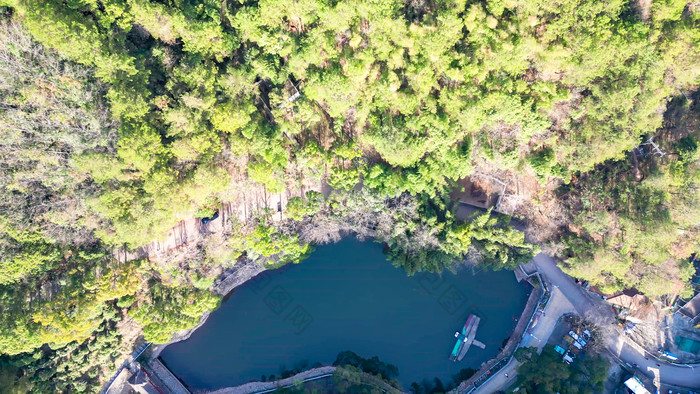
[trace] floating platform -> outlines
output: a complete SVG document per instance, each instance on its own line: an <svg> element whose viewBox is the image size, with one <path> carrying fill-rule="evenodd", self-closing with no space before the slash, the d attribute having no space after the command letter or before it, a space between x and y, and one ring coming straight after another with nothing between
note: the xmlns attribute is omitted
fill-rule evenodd
<svg viewBox="0 0 700 394"><path fill-rule="evenodd" d="M480 322L480 317L470 313L461 332L455 332L455 336L457 341L449 358L452 361L461 361L468 351L472 344L483 349L486 347L482 342L475 340L476 333Z"/></svg>

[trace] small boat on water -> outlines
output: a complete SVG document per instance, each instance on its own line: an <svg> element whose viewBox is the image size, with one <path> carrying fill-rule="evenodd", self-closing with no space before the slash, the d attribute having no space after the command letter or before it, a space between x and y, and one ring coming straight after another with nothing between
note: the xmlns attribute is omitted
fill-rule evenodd
<svg viewBox="0 0 700 394"><path fill-rule="evenodd" d="M449 358L452 361L461 361L464 357L471 346L473 344L483 349L485 345L474 338L480 322L480 317L470 313L461 332L455 332L455 336L457 341Z"/></svg>

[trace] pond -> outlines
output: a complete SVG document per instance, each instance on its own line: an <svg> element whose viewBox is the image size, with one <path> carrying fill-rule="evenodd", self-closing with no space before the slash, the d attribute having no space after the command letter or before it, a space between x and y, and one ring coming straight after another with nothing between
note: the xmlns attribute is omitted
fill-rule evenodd
<svg viewBox="0 0 700 394"><path fill-rule="evenodd" d="M465 368L478 369L481 363L495 356L514 328L525 304L529 289L517 282L512 271L485 271L474 274L471 268L460 270L457 275L447 272L442 275L420 273L410 277L387 261L380 244L347 238L337 243L320 246L302 263L265 272L235 289L230 296L188 340L169 345L160 356L170 369L193 390L214 389L242 384L298 366L302 362L332 364L339 352L350 350L365 358L376 356L384 362L393 364L399 368L398 380L407 388L414 382L438 378L445 384L451 382L453 375ZM447 360L456 340L453 333L462 329L469 312L481 316L481 322L475 338L487 345L484 350L473 345L461 363Z"/></svg>

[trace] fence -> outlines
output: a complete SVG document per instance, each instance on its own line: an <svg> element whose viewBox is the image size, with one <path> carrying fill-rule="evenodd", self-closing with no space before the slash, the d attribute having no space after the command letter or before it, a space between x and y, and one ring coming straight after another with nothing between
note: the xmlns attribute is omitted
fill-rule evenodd
<svg viewBox="0 0 700 394"><path fill-rule="evenodd" d="M546 286L538 271L528 274L523 271L528 277L536 276L542 288L541 289L535 288L529 298L518 323L509 341L493 363L481 372L476 374L467 380L461 383L452 393L472 393L494 376L499 371L510 363L514 353L517 349L522 341L522 337L532 323L534 317L538 309L544 307L550 298L545 299L545 295L547 295ZM523 324L523 316L530 316L526 324ZM544 305L541 305L544 299Z"/></svg>

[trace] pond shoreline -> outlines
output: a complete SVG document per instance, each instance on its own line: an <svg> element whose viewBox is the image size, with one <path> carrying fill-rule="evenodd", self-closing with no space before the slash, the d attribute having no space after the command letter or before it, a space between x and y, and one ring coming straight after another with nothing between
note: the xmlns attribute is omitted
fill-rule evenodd
<svg viewBox="0 0 700 394"><path fill-rule="evenodd" d="M462 271L461 277L460 281L461 285L456 282L452 283L452 276L450 275L444 279L441 279L444 275L424 274L428 276L420 275L416 276L414 279L418 281L411 284L406 284L404 280L397 282L398 278L396 278L397 272L393 273L389 275L384 275L387 273L386 268L379 268L380 266L383 267L387 264L384 255L379 259L383 261L381 265L377 259L377 254L381 250L381 246L380 246L375 243L376 246L370 246L369 249L363 248L365 250L358 255L363 257L358 257L359 261L364 261L368 262L365 266L364 270L368 268L372 271L354 271L358 278L366 282L358 282L364 286L370 286L361 288L374 289L372 286L373 285L372 281L376 282L380 278L385 278L390 281L385 283L403 283L405 284L401 286L396 290L406 291L405 288L413 288L412 293L406 293L409 294L415 294L416 289L421 294L417 300L419 304L413 303L408 303L411 305L422 305L423 302L427 303L438 302L438 305L443 305L439 303L442 302L438 296L444 295L445 290L456 289L455 285L462 290L468 292L462 297L473 297L477 294L484 294L482 295L490 294L489 297L494 296L493 292L489 293L487 290L487 293L483 293L484 289L489 289L489 286L483 287L483 285L475 287L472 287L470 284L472 279L468 279L465 283L465 279L472 276L467 274L467 272ZM268 285L270 279L263 276L262 282L254 278L260 274L268 271L272 272L273 270L269 269L269 270L264 267L259 263L247 260L244 260L239 262L236 266L230 269L221 276L215 283L213 287L212 291L226 298L230 297L233 293L238 294L240 293L236 292L232 292L247 282L252 280L253 283L250 289L247 285L245 288L247 290L240 294L248 294L252 296L254 294L258 294L258 291ZM328 266L326 264L331 261L336 262L342 266L342 263L348 264L342 260L336 260L334 255L335 251L331 252L327 249L321 249L319 251L323 257L312 262L311 268L313 272L317 272L326 273L321 276L322 283L326 283L326 285L321 285L321 289L316 291L335 291L336 288L327 284L330 283L334 283L333 280L337 278L345 278L344 274L345 272L344 270L342 274L338 271L341 276L333 276L338 274L331 273L329 276ZM297 293L295 293L294 287L289 283L294 283L298 286L307 286L309 284L303 285L304 281L313 280L310 278L319 278L316 276L308 276L308 272L304 272L305 270L300 271L297 267L292 267L293 269L289 273L291 276L291 273L296 273L300 275L293 280L294 276L292 277L291 282L283 284L286 286L292 286L288 288L290 292L294 294L295 300L295 304L298 303L304 304L304 307L308 307L313 311L313 306L310 306L316 304L309 304L312 302L309 298L304 302L303 297L297 298L298 294L304 294L304 291L309 287L303 287L302 293L298 293L299 289L296 289ZM208 321L209 317L213 314L207 313L202 316L198 325L188 330L184 330L173 337L171 341L166 344L156 346L152 355L152 359L157 359L161 356L161 352L165 350L169 345L186 340L198 329L202 327L204 323ZM430 345L426 345L426 341L420 341L426 348L421 351L430 351L432 355L428 364L425 364L426 369L431 367L434 369L437 365L441 372L438 375L440 379L443 379L453 372L451 367L448 369L441 369L442 363L442 359L439 354L435 354L431 349L434 349L435 343L431 343ZM401 384L405 385L409 382L416 376L421 377L416 372L416 359L413 354L409 351L405 352L401 358L396 359L397 361L402 360L401 362L407 365L406 374ZM175 375L184 383L190 379L186 377L192 373L192 371L197 371L197 368L191 370L188 364L189 356L185 357L187 358L182 358L172 366L173 373L179 371L185 374L184 376ZM174 354L181 353L181 355L191 354L190 352L194 351L195 348L191 348L192 344L191 342L189 345L179 345L171 350L169 349L166 353L162 353L165 357L164 361L172 362L171 355ZM437 343L438 347L446 346L440 338L442 338L442 330L447 330L448 331L452 329L451 326L454 325L456 320L460 320L459 317L453 317L449 319L455 320L455 321L447 323L446 327L441 328L438 330L434 330L428 329L427 333L429 333L430 338L438 338ZM190 390L194 390L197 392L214 392L217 390L223 390L223 388L216 388L216 385L210 389L206 388L206 386L200 378L195 378L194 382L200 381L193 386L192 385ZM516 281L512 279L511 275L508 271L503 271L499 274L495 273L488 274L491 275L497 275L495 276L488 276L487 281L499 280L497 281L506 280L509 284L511 280L514 286ZM341 242L346 245L343 246L345 253L340 254L347 256L351 255L356 256L353 254L356 249L358 245L352 242L363 241L357 240L353 241ZM514 303L510 308L505 310L511 310L507 313L509 317L512 312L511 322L515 317L520 315L525 311L522 309L520 309L520 304L516 309ZM444 304L441 308L436 309L431 306L427 309L424 308L420 310L427 310L434 311L432 313L440 313L441 315L445 313L454 314L457 310L452 311L445 308ZM237 386L237 382L234 382L234 379L223 379L231 382L227 385L225 384L218 386L233 390L243 389L243 387ZM354 345L360 344L360 350L366 346L362 346L363 341L360 336L354 335L356 336L351 336L354 340ZM411 316L415 315L412 312L406 313L408 305L403 305L403 310L400 302L397 306L399 309L404 311L404 316ZM324 354L317 359L324 360L325 365L328 366L330 361L333 361L328 354ZM522 303L520 302L526 303L526 299L530 296L526 293L531 293L532 291L527 291L523 288L522 294L525 297L519 300L518 304ZM214 349L218 349L222 345L216 345L215 339L213 339L217 337L210 337L209 342L209 346L214 346L213 350ZM219 337L224 338L220 336L223 332L225 336L230 335L226 329L222 332L220 328L219 329ZM504 322L503 320L498 326L503 328L505 330L504 324L510 324L505 322L509 320L507 317ZM475 305L471 305L471 309L466 303L458 305L463 305L459 308L464 307L472 310ZM354 318L359 318L357 312L361 313L360 307L354 310L355 313ZM481 362L483 356L477 356L479 357L470 363ZM211 369L205 369L204 376L211 375ZM330 319L336 319L331 321L339 321L337 316L330 314ZM497 346L495 343L495 338L490 338L491 346ZM242 300L246 300L245 305L251 305L248 299L245 295ZM511 330L511 333L504 332L505 336L512 339L511 336L513 333ZM381 270L375 272L384 272L379 276L375 276L374 271L378 269ZM261 382L256 382L267 385L276 383L263 381ZM216 317L216 321L221 322L219 315L213 315ZM340 317L341 321L345 316L344 314L348 312L345 309L342 316ZM182 349L187 349L189 348L188 353L182 353ZM325 267L319 271L318 270L319 264L323 264L322 267ZM334 263L331 266L331 271L338 268L333 265ZM320 327L314 324L315 330L320 330ZM352 344L348 344L348 349L353 349ZM274 282L272 282L272 287L268 287L266 291L274 287ZM275 318L273 313L268 313L273 319ZM316 338L315 334L311 334L310 338ZM196 343L201 339L198 334L197 339ZM457 315L462 316L460 315L466 311L461 311ZM224 365L220 363L223 360L219 360L219 363L215 365ZM255 383L255 380L250 380L247 382ZM324 316L326 316L325 311L321 313ZM498 316L504 317L506 315L500 314ZM218 323L218 327L225 327ZM470 293L470 291L475 291L478 293ZM242 340L245 341L245 340L239 338L238 343ZM246 380L252 377L251 376L247 376ZM335 294L347 294L340 292ZM409 319L415 319L415 317L409 317ZM502 339L498 339L499 345ZM311 355L312 359L314 359L315 355ZM472 298L473 300L477 300L479 298ZM262 309L254 309L257 310L265 310L264 308ZM240 364L244 366L247 364L246 363ZM303 282L298 282L300 278ZM369 349L364 349L365 353ZM194 352L192 355L200 353ZM497 348L492 347L493 351ZM231 392L240 392L238 391L228 391ZM523 285L521 281L520 285L519 287ZM372 305L372 304L370 299L370 304L366 305ZM382 327L387 327L387 325L383 325ZM208 333L211 331L207 330L205 331ZM243 385L248 384L243 382L242 381ZM314 300L317 298L310 297ZM390 319L390 323L391 322L395 321ZM381 353L377 354L382 357ZM281 271L287 272L287 270L283 270ZM229 313L231 311L229 305ZM242 392L250 392L245 390ZM367 281L370 276L369 282L365 281ZM405 297L400 299L405 300ZM235 319L240 320L240 317ZM240 322L235 323L240 325ZM369 256L375 256L375 257L367 257ZM392 269L388 271L395 271ZM279 313L273 311L275 314ZM384 352L385 355L389 353ZM374 252L370 251L374 249ZM505 279L510 277L511 279ZM482 290L476 290L481 288ZM368 290L371 292L374 290ZM355 305L361 305L360 303ZM491 324L495 324L493 321ZM410 337L409 340L413 340ZM287 362L293 362L292 360ZM418 371L420 373L420 367ZM253 375L252 378L256 378ZM222 380L220 383L224 383ZM462 302L467 302L465 301L459 301ZM330 258L332 260L327 260ZM479 314L483 316L480 312ZM356 342L359 340L361 342ZM460 382L455 382L456 384ZM359 265L362 267L362 264ZM404 278L404 275L401 276ZM330 282L327 281L330 279ZM229 384L234 383L233 385ZM312 292L315 290L311 290ZM510 302L504 301L508 303ZM353 311L352 309L349 311ZM171 353L174 351L175 353ZM475 365L477 368L479 367ZM247 369L243 369L242 371ZM257 375L258 377L261 375ZM500 278L502 279L495 279ZM478 306L475 307L479 308ZM383 289L385 288L381 287Z"/></svg>
<svg viewBox="0 0 700 394"><path fill-rule="evenodd" d="M247 258L236 263L233 267L223 272L215 281L212 289L214 293L222 298L223 303L236 288L253 279L258 275L271 269L282 268L278 265L271 268L267 268L261 263ZM152 351L151 358L157 358L166 347L172 344L189 339L191 335L205 323L213 311L203 313L198 324L192 328L175 333L171 339L166 343L153 346ZM352 236L358 239L364 239L367 237L351 232L341 231L339 234L341 239ZM386 249L387 244L383 241L382 244ZM333 243L332 240L327 243Z"/></svg>
<svg viewBox="0 0 700 394"><path fill-rule="evenodd" d="M261 273L267 271L261 264L251 260L247 259L235 265L221 276L215 283L213 287L214 293L222 297L222 303L229 294L239 286L251 280ZM189 339L190 336L206 322L213 311L209 311L204 313L195 327L175 333L172 339L168 342L163 344L159 344L153 347L151 358L158 358L163 350L168 346L175 343Z"/></svg>
<svg viewBox="0 0 700 394"><path fill-rule="evenodd" d="M229 394L258 393L265 392L293 385L299 381L304 381L325 376L326 375L333 374L336 370L336 366L323 366L321 367L315 368L300 372L290 377L274 381L266 382L251 382L236 386L223 388L208 392L211 394Z"/></svg>
<svg viewBox="0 0 700 394"><path fill-rule="evenodd" d="M344 367L332 366L322 366L300 372L288 378L267 382L251 382L237 386L221 388L214 391L208 391L207 394L259 394L271 392L283 388L291 387L296 384L303 383L319 379L330 378L338 371L343 371ZM407 394L410 392L402 391L373 375L366 372L356 372L363 383L379 389L386 393L395 394Z"/></svg>
<svg viewBox="0 0 700 394"><path fill-rule="evenodd" d="M506 355L513 352L514 348L521 342L523 333L529 324L531 316L535 310L535 308L543 293L541 288L533 286L528 298L527 302L520 316L517 324L507 342L506 346L493 358L484 362L479 370L470 378L462 382L450 392L467 392L466 388L473 384L474 380L480 377L484 372L490 368L500 359ZM332 374L338 368L335 366L322 366L300 372L288 378L267 382L251 382L236 386L222 388L212 391L207 392L211 394L247 394L260 393L292 385L297 381L310 379L320 377L326 374ZM387 385L393 393L405 393L394 387Z"/></svg>
<svg viewBox="0 0 700 394"><path fill-rule="evenodd" d="M534 286L528 279L523 279L533 287L526 303L520 316L517 324L503 349L493 358L483 363L481 368L465 381L463 381L454 389L450 393L457 393L468 392L468 388L473 385L479 379L491 368L506 357L510 357L520 344L525 331L529 325L533 315L536 311L536 308L545 290L538 286Z"/></svg>

